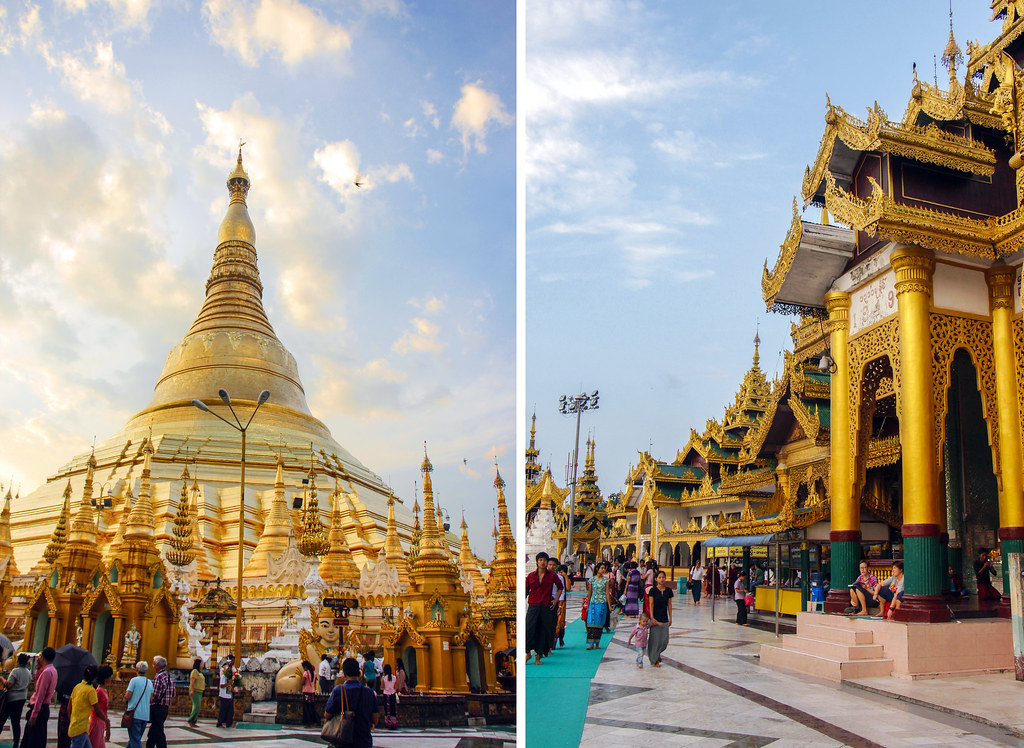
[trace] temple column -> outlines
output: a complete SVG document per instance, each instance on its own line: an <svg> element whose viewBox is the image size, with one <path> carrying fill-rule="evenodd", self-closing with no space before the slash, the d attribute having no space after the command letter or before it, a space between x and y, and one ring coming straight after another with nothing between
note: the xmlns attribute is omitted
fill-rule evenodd
<svg viewBox="0 0 1024 748"><path fill-rule="evenodd" d="M825 295L825 304L829 314L830 348L835 370L831 375L830 390L830 416L831 420L830 465L831 526L830 531L831 563L831 587L823 609L831 613L842 612L849 604L848 586L856 580L861 553L860 508L853 494L853 457L851 449L850 386L849 355L848 351L850 295L843 292L831 292Z"/></svg>
<svg viewBox="0 0 1024 748"><path fill-rule="evenodd" d="M465 683L465 691L469 692L470 688L467 666L467 661L466 646L457 646L453 643L451 646L451 658L452 678L450 688L445 690L463 691L459 684Z"/></svg>
<svg viewBox="0 0 1024 748"><path fill-rule="evenodd" d="M900 387L901 405L900 428L904 522L902 532L904 539L905 589L903 602L893 619L908 622L949 621L949 612L941 597L943 571L940 566L940 538L943 508L937 484L937 457L935 453L930 313L934 264L932 251L918 247L902 247L893 252L890 259L896 278L902 379Z"/></svg>
<svg viewBox="0 0 1024 748"><path fill-rule="evenodd" d="M993 340L993 356L996 385L1000 469L998 474L999 528L1000 545L1003 561L1003 594L999 609L1000 616L1010 617L1009 592L1008 554L1024 552L1024 467L1022 463L1021 440L1013 329L1015 268L1004 265L993 265L985 273L989 290Z"/></svg>

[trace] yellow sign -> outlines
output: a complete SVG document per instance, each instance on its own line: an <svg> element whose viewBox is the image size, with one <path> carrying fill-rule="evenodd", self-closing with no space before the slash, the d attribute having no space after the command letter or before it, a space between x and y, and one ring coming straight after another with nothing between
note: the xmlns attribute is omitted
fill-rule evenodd
<svg viewBox="0 0 1024 748"><path fill-rule="evenodd" d="M751 558L768 558L768 546L751 546Z"/></svg>
<svg viewBox="0 0 1024 748"><path fill-rule="evenodd" d="M724 558L728 557L729 553L729 549L726 547L717 546L713 548L714 553L712 555L716 558Z"/></svg>

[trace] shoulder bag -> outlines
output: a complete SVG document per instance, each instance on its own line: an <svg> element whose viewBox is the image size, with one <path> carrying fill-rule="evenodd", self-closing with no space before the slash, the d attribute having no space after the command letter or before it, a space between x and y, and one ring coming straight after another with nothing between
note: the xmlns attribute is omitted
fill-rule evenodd
<svg viewBox="0 0 1024 748"><path fill-rule="evenodd" d="M148 679L139 697L134 706L129 709L126 709L121 718L121 727L126 728L130 728L131 725L134 718L134 713L137 707L141 702L143 697L148 691L150 685Z"/></svg>
<svg viewBox="0 0 1024 748"><path fill-rule="evenodd" d="M347 688L343 683L340 687L342 698L342 711L327 721L324 725L321 732L321 738L326 742L336 746L350 746L354 744L354 735L356 715L355 709L349 710L347 698ZM364 687L360 686L359 698L356 703L360 703Z"/></svg>

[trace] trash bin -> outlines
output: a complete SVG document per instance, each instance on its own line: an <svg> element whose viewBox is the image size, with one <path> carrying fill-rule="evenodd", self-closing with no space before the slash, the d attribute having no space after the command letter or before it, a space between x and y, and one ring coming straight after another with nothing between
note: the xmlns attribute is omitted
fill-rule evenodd
<svg viewBox="0 0 1024 748"><path fill-rule="evenodd" d="M685 593L686 589L687 578L681 576L676 579L677 595L682 595Z"/></svg>

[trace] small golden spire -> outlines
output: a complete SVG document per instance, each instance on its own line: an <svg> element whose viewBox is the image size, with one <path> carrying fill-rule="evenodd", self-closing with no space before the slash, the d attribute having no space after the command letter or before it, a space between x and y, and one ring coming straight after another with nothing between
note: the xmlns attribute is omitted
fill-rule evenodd
<svg viewBox="0 0 1024 748"><path fill-rule="evenodd" d="M949 19L950 29L948 41L941 58L942 65L949 71L950 90L957 86L958 70L958 66L963 60L963 56L961 50L957 44L954 37L952 9L950 4Z"/></svg>
<svg viewBox="0 0 1024 748"><path fill-rule="evenodd" d="M302 533L298 541L298 549L305 556L309 558L323 556L329 549L329 542L326 536L321 519L315 483L315 473L311 467L310 474L309 493L303 509L302 520Z"/></svg>
<svg viewBox="0 0 1024 748"><path fill-rule="evenodd" d="M358 566L355 564L342 527L342 515L340 506L341 498L341 490L336 478L334 489L331 495L333 505L331 526L329 536L329 548L319 569L321 577L326 581L334 583L347 582L358 584L360 574Z"/></svg>
<svg viewBox="0 0 1024 748"><path fill-rule="evenodd" d="M385 539L385 558L389 565L398 570L400 582L405 585L408 581L408 568L406 562L406 554L403 552L397 530L394 509L395 497L389 490L387 527Z"/></svg>
<svg viewBox="0 0 1024 748"><path fill-rule="evenodd" d="M97 542L98 529L96 512L93 506L93 494L94 472L96 464L94 450L87 463L87 468L81 501L78 509L73 520L69 540L70 542L93 545Z"/></svg>
<svg viewBox="0 0 1024 748"><path fill-rule="evenodd" d="M151 490L151 460L153 452L152 441L148 440L143 450L144 456L143 469L140 478L140 488L139 495L131 509L124 534L126 540L134 538L145 540L153 540L155 533L155 519L153 508Z"/></svg>

